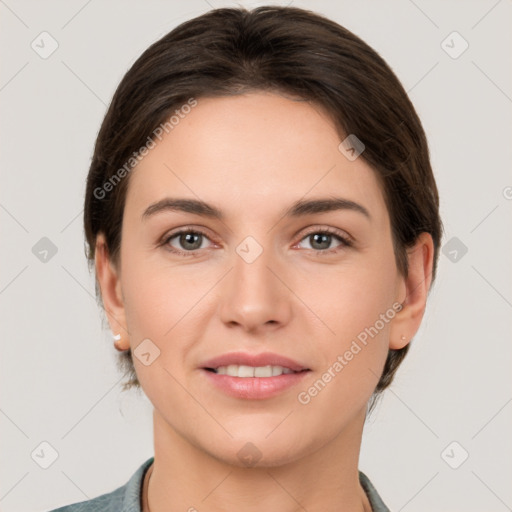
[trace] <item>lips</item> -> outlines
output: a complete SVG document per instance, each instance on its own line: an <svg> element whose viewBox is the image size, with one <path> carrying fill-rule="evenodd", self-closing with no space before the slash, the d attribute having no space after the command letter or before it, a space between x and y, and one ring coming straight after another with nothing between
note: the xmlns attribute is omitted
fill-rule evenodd
<svg viewBox="0 0 512 512"><path fill-rule="evenodd" d="M216 357L205 362L200 368L208 380L215 388L232 397L248 400L261 400L273 397L298 384L310 370L310 369L298 362L283 356L271 353L254 354L240 353L232 353Z"/></svg>
<svg viewBox="0 0 512 512"><path fill-rule="evenodd" d="M249 353L236 352L222 355L211 359L203 363L201 367L207 370L214 371L222 367L237 366L241 366L257 368L268 367L281 367L290 370L295 373L308 370L309 368L287 357L272 353L248 354Z"/></svg>

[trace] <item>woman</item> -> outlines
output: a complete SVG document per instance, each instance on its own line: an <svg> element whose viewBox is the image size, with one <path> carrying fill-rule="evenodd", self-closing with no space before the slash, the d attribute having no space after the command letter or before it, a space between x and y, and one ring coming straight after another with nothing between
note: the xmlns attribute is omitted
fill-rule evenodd
<svg viewBox="0 0 512 512"><path fill-rule="evenodd" d="M130 386L140 386L154 406L154 456L144 463L125 486L95 499L57 509L61 511L111 510L174 511L232 510L383 511L389 510L358 464L364 420L381 392L388 387L420 325L435 272L442 230L437 192L423 128L401 84L383 60L359 38L327 18L297 8L263 7L253 10L217 9L181 25L151 46L134 64L118 87L98 135L87 183L84 217L90 264L94 264L97 286Z"/></svg>

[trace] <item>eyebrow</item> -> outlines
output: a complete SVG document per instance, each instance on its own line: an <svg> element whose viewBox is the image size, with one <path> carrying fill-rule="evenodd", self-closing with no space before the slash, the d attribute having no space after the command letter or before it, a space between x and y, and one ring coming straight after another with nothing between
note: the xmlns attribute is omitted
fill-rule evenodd
<svg viewBox="0 0 512 512"><path fill-rule="evenodd" d="M298 217L307 215L323 213L340 210L347 210L360 213L371 220L371 216L368 210L363 206L351 200L338 197L319 199L309 200L300 200L292 204L284 213L283 217ZM224 215L221 210L201 200L191 199L169 198L164 198L148 207L142 214L142 221L158 213L168 211L176 211L194 214L206 217L220 220L224 220Z"/></svg>

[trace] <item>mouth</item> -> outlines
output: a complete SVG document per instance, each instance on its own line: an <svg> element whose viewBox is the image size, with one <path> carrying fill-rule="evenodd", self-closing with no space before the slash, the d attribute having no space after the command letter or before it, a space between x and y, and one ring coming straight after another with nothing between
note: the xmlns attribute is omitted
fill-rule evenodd
<svg viewBox="0 0 512 512"><path fill-rule="evenodd" d="M234 365L221 366L214 368L203 368L206 370L219 375L226 375L231 377L248 378L260 378L277 377L284 374L291 374L311 371L308 369L304 369L299 371L295 371L289 368L277 365L256 366L258 367L244 365Z"/></svg>
<svg viewBox="0 0 512 512"><path fill-rule="evenodd" d="M228 375L234 377L248 378L253 377L269 377L278 376L285 374L298 373L304 371L309 371L310 369L302 364L290 358L273 353L268 352L256 354L252 354L243 352L234 352L221 355L204 362L201 366L206 370L221 375Z"/></svg>
<svg viewBox="0 0 512 512"><path fill-rule="evenodd" d="M271 353L256 354L238 353L231 353L211 359L203 364L200 368L207 379L215 388L232 397L248 400L261 400L273 397L297 385L311 369L289 358Z"/></svg>

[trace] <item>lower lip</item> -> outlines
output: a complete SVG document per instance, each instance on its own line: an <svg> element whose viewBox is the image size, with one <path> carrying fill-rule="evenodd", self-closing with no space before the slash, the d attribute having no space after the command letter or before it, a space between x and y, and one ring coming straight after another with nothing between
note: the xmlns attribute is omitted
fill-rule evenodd
<svg viewBox="0 0 512 512"><path fill-rule="evenodd" d="M299 383L310 371L305 371L289 374L283 374L279 376L267 377L252 377L242 378L219 374L204 369L202 370L215 386L228 395L238 398L252 400L261 400L273 397Z"/></svg>

